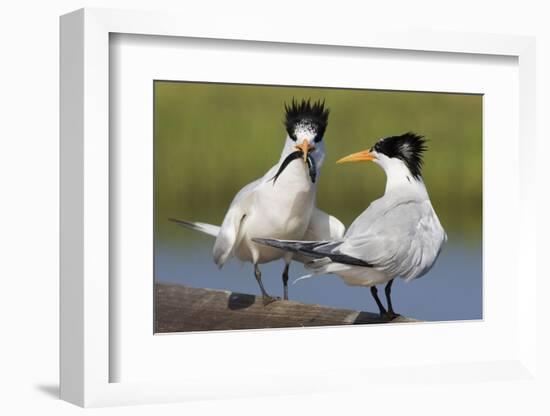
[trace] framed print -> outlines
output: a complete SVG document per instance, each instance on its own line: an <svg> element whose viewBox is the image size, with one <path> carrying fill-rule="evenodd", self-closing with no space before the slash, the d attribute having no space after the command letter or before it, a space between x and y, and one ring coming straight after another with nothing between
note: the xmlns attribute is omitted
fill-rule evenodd
<svg viewBox="0 0 550 416"><path fill-rule="evenodd" d="M365 147L369 137L385 138L384 131L398 134L381 141L423 146L414 157L426 162L416 181L425 183L434 206L449 237L426 277L409 286L404 279L379 283L389 288L387 300L382 292L382 317L389 317L388 304L400 313L400 322L408 318L431 321L482 319L482 94L471 94L232 84L157 80L154 84L154 218L155 333L172 332L316 326L378 321L379 309L369 293L369 280L354 282L344 273L343 277L330 279L318 272L300 283L314 264L309 256L302 267L301 257L289 265L289 283L280 283L285 259L267 258L256 266L263 276L261 286L257 286L249 253L242 247L249 243L244 236L234 250L238 261L218 260L221 270L212 258L213 247L224 247L224 228L218 232L217 227L232 210L242 208L247 219L256 212L260 219L257 226L250 220L240 226L252 233L267 233L264 222L285 218L284 203L278 209L275 205L293 191L296 178L303 178L304 189L317 193L317 201L311 200L315 215L300 214L314 228L328 217L333 239L338 240L345 224L351 224L370 202L384 195L380 201L395 198L383 189L393 178L391 169L387 179L367 166L345 170L331 154L343 155ZM274 137L288 135L282 122L300 124L293 119L302 115L319 123L329 123L323 136L309 153L315 162L314 173L308 180L308 170L295 165L297 173L281 171L275 181L275 170L256 189L274 196L265 208L260 202L231 202L248 179L267 175L261 168L296 154L290 151L282 157ZM307 304L320 305L313 315L288 309L302 307L291 303L262 301L262 285L267 294ZM304 239L332 237L321 230L304 234ZM205 297L219 296L222 305L205 303ZM308 204L289 210L288 215L308 210ZM212 222L206 228L198 223L177 218ZM334 308L349 309L349 313L340 315ZM274 210L276 218L270 219L266 210ZM212 290L231 291L228 297ZM424 137L408 131L422 131ZM350 274L354 271L353 264L348 264ZM361 311L354 320L353 311ZM335 316L345 316L342 323Z"/></svg>
<svg viewBox="0 0 550 416"><path fill-rule="evenodd" d="M527 317L535 313L532 289L536 281L532 233L536 219L525 214L534 203L528 174L534 169L525 151L535 140L531 117L534 112L534 41L530 38L474 34L420 33L281 31L270 25L238 35L222 25L207 29L189 16L87 9L61 17L61 245L61 397L82 407L291 393L295 394L359 388L385 388L397 376L405 389L413 383L532 379L534 372L535 327ZM377 242L386 237L412 247L425 240L435 248L396 256L368 257L376 249L387 252L389 243L370 245L366 252L344 250L344 231L375 198L390 195L393 184L393 167L435 210L411 210L378 216ZM271 210L249 196L243 209L236 194L250 182L263 177ZM306 238L318 208L328 229ZM376 346L377 356L349 354L349 346ZM238 243L248 238L271 249L243 249ZM335 165L360 158L377 160L376 164ZM410 277L410 284L397 279L388 297L383 289L398 276ZM305 268L294 260L286 270L284 253L293 252L288 261L304 256ZM224 262L231 255L244 262L242 269ZM411 228L429 230L420 237L409 237ZM364 268L377 268L376 278L362 274ZM238 226L226 228L237 211ZM416 266L393 271L409 261ZM379 284L379 298L370 288ZM313 277L291 283L307 273ZM501 238L504 223L508 239Z"/></svg>

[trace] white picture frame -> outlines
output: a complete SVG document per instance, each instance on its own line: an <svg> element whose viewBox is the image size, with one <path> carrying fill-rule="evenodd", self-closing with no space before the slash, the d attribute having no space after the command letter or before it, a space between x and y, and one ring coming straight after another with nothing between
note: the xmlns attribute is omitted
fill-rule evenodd
<svg viewBox="0 0 550 416"><path fill-rule="evenodd" d="M111 368L120 358L112 347L112 311L117 309L112 294L115 290L109 278L112 265L110 261L110 173L114 169L109 147L110 87L109 59L111 34L121 34L186 38L219 39L238 41L309 45L330 45L334 48L361 48L433 52L441 54L467 54L475 59L476 55L499 55L517 58L519 93L517 142L519 179L513 209L519 219L514 249L517 253L516 264L522 264L522 285L517 287L517 307L514 311L513 339L518 343L490 361L483 357L467 362L442 361L438 363L418 361L412 379L405 376L412 368L391 368L391 377L401 376L408 383L434 379L479 382L486 379L524 380L536 378L536 315L535 291L537 272L534 262L536 218L526 213L533 212L536 204L531 176L535 167L523 148L535 148L535 45L534 38L502 35L419 32L388 32L361 30L338 31L294 28L282 30L275 24L241 26L237 34L230 22L208 26L188 15L96 9L83 9L61 17L61 351L61 398L81 406L97 406L193 400L199 398L236 397L285 393L305 393L338 390L377 380L388 381L388 366L370 366L367 378L363 366L352 367L344 359L341 366L322 369L327 377L320 378L314 371L299 370L291 379L284 372L256 369L263 378L247 381L245 371L240 379L212 368L183 377L151 378L157 381L113 381ZM393 337L406 337L414 328L407 326L394 330ZM309 330L302 333L302 341L330 333ZM373 328L358 328L365 332Z"/></svg>

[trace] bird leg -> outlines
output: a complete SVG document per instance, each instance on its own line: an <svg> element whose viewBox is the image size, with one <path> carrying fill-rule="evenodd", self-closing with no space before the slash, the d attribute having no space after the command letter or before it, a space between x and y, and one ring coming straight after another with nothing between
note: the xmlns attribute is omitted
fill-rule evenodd
<svg viewBox="0 0 550 416"><path fill-rule="evenodd" d="M380 300L378 296L378 292L376 286L372 285L370 289L372 295L374 299L375 300L380 312L380 316L384 318L387 313L387 312Z"/></svg>
<svg viewBox="0 0 550 416"><path fill-rule="evenodd" d="M388 308L387 312L385 316L389 319L392 320L399 316L399 314L396 314L393 309L391 298L391 289L393 282L394 278L386 284L385 289L385 294L387 302Z"/></svg>
<svg viewBox="0 0 550 416"><path fill-rule="evenodd" d="M285 266L282 276L283 286L284 291L284 295L283 299L286 300L288 300L288 285L289 273L288 275L289 270L289 266L288 262Z"/></svg>
<svg viewBox="0 0 550 416"><path fill-rule="evenodd" d="M255 264L254 267L255 276L258 283L261 289L264 306L266 306L276 300L276 298L274 298L268 294L263 285L261 278L261 273L257 264Z"/></svg>

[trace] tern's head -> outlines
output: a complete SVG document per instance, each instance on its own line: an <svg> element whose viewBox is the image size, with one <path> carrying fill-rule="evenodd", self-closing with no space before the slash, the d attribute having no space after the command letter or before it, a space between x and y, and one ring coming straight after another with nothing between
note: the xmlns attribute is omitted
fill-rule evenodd
<svg viewBox="0 0 550 416"><path fill-rule="evenodd" d="M299 102L293 99L290 105L285 105L286 114L285 121L285 125L289 138L297 144L295 145L300 145L306 141L310 144L313 145L322 141L328 122L329 109L325 109L324 102L317 101L312 103L310 99Z"/></svg>
<svg viewBox="0 0 550 416"><path fill-rule="evenodd" d="M341 159L337 163L364 161L373 161L381 166L387 171L393 168L405 167L415 179L421 178L422 159L422 155L426 148L426 143L423 137L410 132L402 135L387 137L380 140L372 147L368 150L352 154Z"/></svg>
<svg viewBox="0 0 550 416"><path fill-rule="evenodd" d="M293 99L290 105L285 104L286 113L284 122L287 133L287 142L283 151L284 159L276 176L275 180L293 160L300 158L307 165L311 181L315 182L318 168L322 162L324 155L324 148L323 139L328 123L329 110L325 107L324 102L319 101L313 102L304 99L299 102Z"/></svg>

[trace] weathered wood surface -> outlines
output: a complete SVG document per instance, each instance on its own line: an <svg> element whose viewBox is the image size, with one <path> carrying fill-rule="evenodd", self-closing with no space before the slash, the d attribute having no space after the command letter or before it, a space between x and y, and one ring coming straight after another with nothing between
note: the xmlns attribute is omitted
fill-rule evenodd
<svg viewBox="0 0 550 416"><path fill-rule="evenodd" d="M155 333L197 331L239 329L305 327L331 325L374 324L390 322L374 313L333 308L317 305L288 301L279 300L264 306L261 298L251 295L218 290L194 288L178 285L156 284L155 315ZM414 322L415 320L400 316L391 322Z"/></svg>

